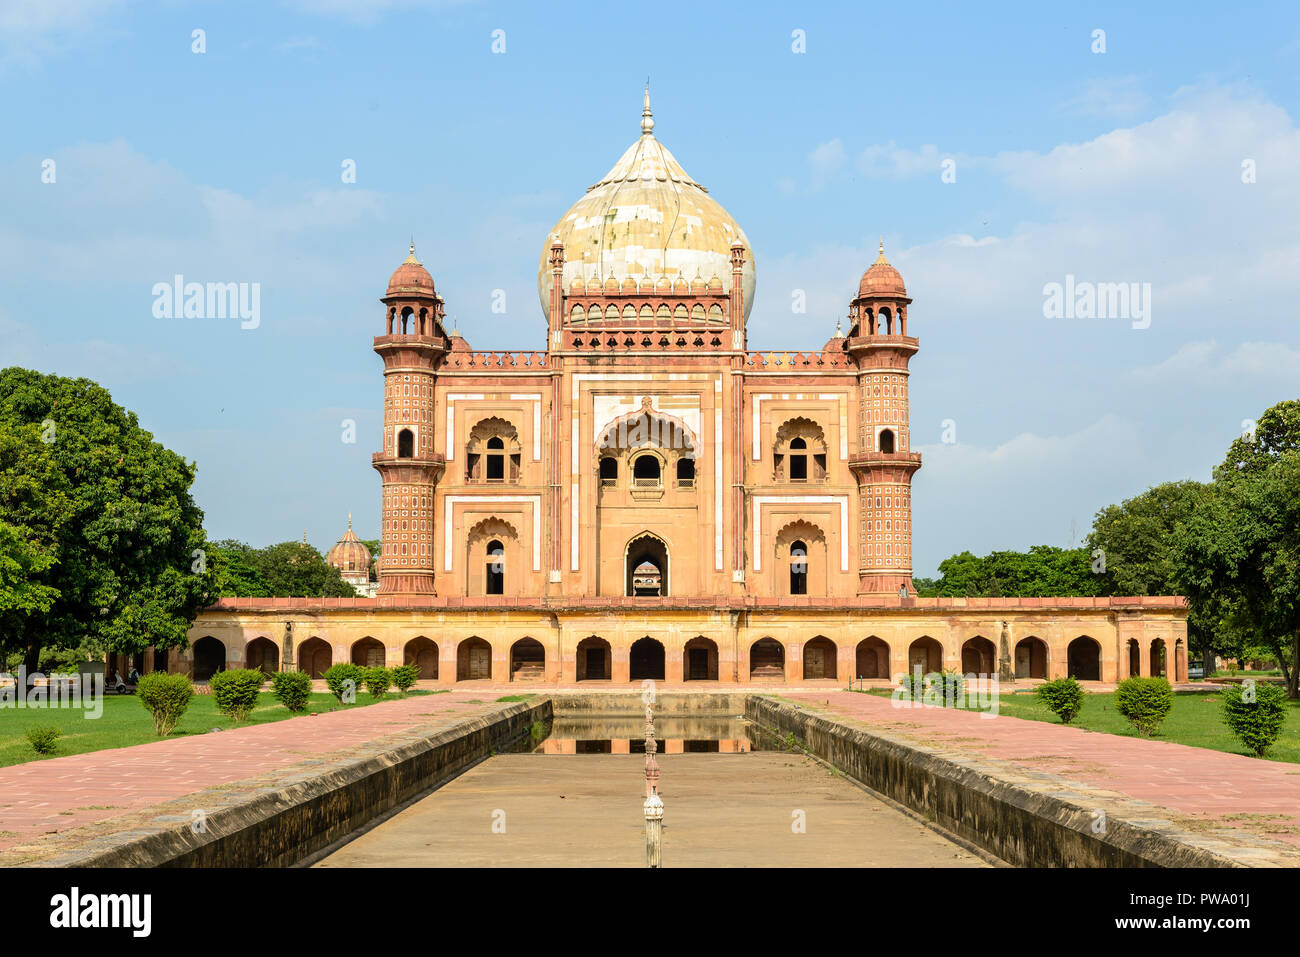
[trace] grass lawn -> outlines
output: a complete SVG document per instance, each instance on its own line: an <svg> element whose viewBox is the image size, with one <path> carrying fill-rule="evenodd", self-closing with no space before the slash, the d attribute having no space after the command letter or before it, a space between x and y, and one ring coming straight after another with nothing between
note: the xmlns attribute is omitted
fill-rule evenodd
<svg viewBox="0 0 1300 957"><path fill-rule="evenodd" d="M32 709L0 708L0 766L8 766L29 761L129 746L161 740L155 734L152 717L135 696L110 694L104 697L102 714L96 719L87 719L85 710L68 708ZM212 728L226 729L283 720L293 716L271 693L259 694L258 706L241 725L220 714L211 695L194 694L183 717L169 738L208 732ZM24 733L32 726L56 726L63 731L53 755L36 756ZM307 712L322 713L342 708L364 707L375 702L368 693L358 692L356 704L340 706L332 694L321 692L310 695ZM415 690L410 695L438 694L443 691ZM396 695L390 694L384 700L395 700Z"/></svg>
<svg viewBox="0 0 1300 957"><path fill-rule="evenodd" d="M1252 754L1228 730L1223 721L1219 696L1209 692L1176 692L1171 712L1153 739L1239 754ZM1125 718L1116 711L1113 693L1090 693L1085 696L1083 708L1070 724L1090 730L1133 737L1140 737ZM1288 701L1287 719L1280 737L1267 753L1266 759L1300 764L1300 702ZM1032 693L1002 693L999 697L999 714L1024 719L1046 721L1059 724L1060 720ZM886 689L871 689L866 692L888 696L891 692Z"/></svg>

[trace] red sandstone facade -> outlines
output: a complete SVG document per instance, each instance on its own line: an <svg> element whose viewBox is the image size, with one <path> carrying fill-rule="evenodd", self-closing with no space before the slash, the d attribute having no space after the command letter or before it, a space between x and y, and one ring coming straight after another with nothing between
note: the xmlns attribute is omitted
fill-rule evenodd
<svg viewBox="0 0 1300 957"><path fill-rule="evenodd" d="M915 599L911 587L912 477L922 462L911 446L908 406L911 361L919 341L908 333L910 299L902 278L879 251L848 306L849 330L813 353L751 351L745 327L755 281L754 257L742 230L654 137L647 92L640 140L557 224L539 260L539 291L546 328L542 350L483 354L444 326L444 303L413 249L389 280L375 352L383 359L384 446L372 457L383 487L379 597L371 600L224 600L197 621L191 638L220 641L228 663L259 638L274 650L277 668L351 659L374 663L419 660L428 677L560 680L662 678L722 680L888 677L915 663L993 671L1026 640L1023 674L1117 678L1161 642L1170 676L1185 675L1185 613L1178 599L1007 601L988 604ZM1091 641L1086 656L1070 651L1079 636Z"/></svg>

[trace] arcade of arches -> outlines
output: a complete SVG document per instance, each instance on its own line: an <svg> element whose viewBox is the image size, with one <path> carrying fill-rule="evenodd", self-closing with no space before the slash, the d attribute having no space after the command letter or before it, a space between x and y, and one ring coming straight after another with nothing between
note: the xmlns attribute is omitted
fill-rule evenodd
<svg viewBox="0 0 1300 957"><path fill-rule="evenodd" d="M1082 681L1114 681L1130 675L1163 675L1174 681L1187 680L1186 620L1174 609L1119 617L1107 608L1085 607L1046 623L1041 615L993 622L955 607L943 616L894 617L864 614L860 625L852 617L792 609L725 616L679 609L647 610L632 622L612 620L600 610L544 613L518 608L487 613L437 612L436 620L414 628L410 612L396 610L357 617L355 630L334 625L327 631L306 620L295 624L292 632L305 637L285 648L283 610L205 613L187 650L141 656L146 671L165 663L205 681L218 670L241 667L302 670L319 679L332 663L352 662L363 666L417 664L421 680L446 684L464 681L519 683L635 682L647 679L670 682L769 683L892 681L905 672L955 670L965 674L997 674L1004 663L1018 679L1044 679L1072 675Z"/></svg>

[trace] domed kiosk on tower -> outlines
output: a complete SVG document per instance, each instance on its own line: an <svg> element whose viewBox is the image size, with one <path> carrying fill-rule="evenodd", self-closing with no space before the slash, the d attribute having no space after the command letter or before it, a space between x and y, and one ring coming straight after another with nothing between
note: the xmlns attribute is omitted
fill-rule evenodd
<svg viewBox="0 0 1300 957"><path fill-rule="evenodd" d="M357 537L352 529L352 519L349 513L347 530L337 543L327 553L326 562L339 569L341 577L356 590L357 594L366 597L373 597L377 589L377 583L370 580L371 553L365 544Z"/></svg>

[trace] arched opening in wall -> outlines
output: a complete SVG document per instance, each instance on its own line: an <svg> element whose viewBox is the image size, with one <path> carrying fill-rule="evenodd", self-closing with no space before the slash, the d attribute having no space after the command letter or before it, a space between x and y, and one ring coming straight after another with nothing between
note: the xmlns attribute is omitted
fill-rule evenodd
<svg viewBox="0 0 1300 957"><path fill-rule="evenodd" d="M618 462L616 458L612 456L603 456L600 460L599 470L600 484L603 487L613 487L617 485L618 475Z"/></svg>
<svg viewBox="0 0 1300 957"><path fill-rule="evenodd" d="M153 655L153 671L160 672L167 672L169 664L169 650L162 648L155 648Z"/></svg>
<svg viewBox="0 0 1300 957"><path fill-rule="evenodd" d="M397 454L399 458L410 458L414 457L414 433L409 429L404 428L398 432Z"/></svg>
<svg viewBox="0 0 1300 957"><path fill-rule="evenodd" d="M662 484L661 464L657 456L650 454L644 454L635 458L633 462L633 487L650 488L657 487Z"/></svg>
<svg viewBox="0 0 1300 957"><path fill-rule="evenodd" d="M876 328L878 334L890 334L892 331L892 317L889 309L882 307L878 312L876 320Z"/></svg>
<svg viewBox="0 0 1300 957"><path fill-rule="evenodd" d="M265 637L258 637L249 642L245 651L246 668L253 670L261 670L264 674L269 675L278 671L279 661L279 650L275 643Z"/></svg>
<svg viewBox="0 0 1300 957"><path fill-rule="evenodd" d="M750 680L784 679L785 651L781 643L770 637L766 637L754 643L750 649Z"/></svg>
<svg viewBox="0 0 1300 957"><path fill-rule="evenodd" d="M1150 677L1167 677L1165 644L1163 639L1153 639L1150 648Z"/></svg>
<svg viewBox="0 0 1300 957"><path fill-rule="evenodd" d="M1037 637L1030 636L1022 639L1017 642L1014 653L1015 674L1016 678L1039 678L1046 679L1048 675L1048 649L1046 643Z"/></svg>
<svg viewBox="0 0 1300 957"><path fill-rule="evenodd" d="M694 458L683 456L677 460L676 467L676 472L677 486L680 488L694 488L696 474Z"/></svg>
<svg viewBox="0 0 1300 957"><path fill-rule="evenodd" d="M416 665L419 670L418 679L433 680L438 679L439 658L437 644L423 635L409 640L404 647L404 665Z"/></svg>
<svg viewBox="0 0 1300 957"><path fill-rule="evenodd" d="M791 481L800 482L806 482L808 477L807 441L801 437L796 437L789 442L789 477Z"/></svg>
<svg viewBox="0 0 1300 957"><path fill-rule="evenodd" d="M492 649L488 642L480 637L475 636L466 639L459 644L457 651L457 681L480 680L490 680L492 676Z"/></svg>
<svg viewBox="0 0 1300 957"><path fill-rule="evenodd" d="M1135 676L1140 676L1141 672L1141 652L1139 642L1135 639L1128 639L1128 673L1130 677Z"/></svg>
<svg viewBox="0 0 1300 957"><path fill-rule="evenodd" d="M385 647L382 642L372 637L364 637L353 643L351 651L351 659L353 664L364 667L385 667Z"/></svg>
<svg viewBox="0 0 1300 957"><path fill-rule="evenodd" d="M888 645L877 636L869 636L858 643L856 650L856 675L860 678L889 678L889 659L890 653Z"/></svg>
<svg viewBox="0 0 1300 957"><path fill-rule="evenodd" d="M626 568L626 592L627 596L648 597L667 596L669 592L669 558L666 543L656 536L646 533L632 540L627 547L625 564Z"/></svg>
<svg viewBox="0 0 1300 957"><path fill-rule="evenodd" d="M402 312L400 318L400 328L401 334L405 335L409 333L413 324L414 309L407 307Z"/></svg>
<svg viewBox="0 0 1300 957"><path fill-rule="evenodd" d="M801 540L796 540L791 543L790 551L789 578L790 595L805 595L808 591L808 552L806 543Z"/></svg>
<svg viewBox="0 0 1300 957"><path fill-rule="evenodd" d="M700 680L718 681L718 651L716 643L702 635L689 640L684 647L685 659L685 670L684 679L689 681Z"/></svg>
<svg viewBox="0 0 1300 957"><path fill-rule="evenodd" d="M313 679L321 679L332 664L332 650L330 645L319 637L311 637L300 645L298 651L298 664L299 670L306 673Z"/></svg>
<svg viewBox="0 0 1300 957"><path fill-rule="evenodd" d="M220 640L211 636L204 636L196 641L192 647L194 681L208 681L215 673L225 670L226 662L226 648Z"/></svg>
<svg viewBox="0 0 1300 957"><path fill-rule="evenodd" d="M486 478L488 482L504 482L506 473L504 441L498 436L494 436L488 439L486 446Z"/></svg>
<svg viewBox="0 0 1300 957"><path fill-rule="evenodd" d="M964 674L991 675L996 673L996 650L991 640L981 636L976 636L967 640L963 645L961 651L961 669Z"/></svg>
<svg viewBox="0 0 1300 957"><path fill-rule="evenodd" d="M837 678L837 649L834 643L824 636L817 636L807 642L803 649L803 676L805 680L832 679Z"/></svg>
<svg viewBox="0 0 1300 957"><path fill-rule="evenodd" d="M544 680L545 671L545 652L540 642L528 636L517 641L511 646L510 657L510 681L515 682L532 682Z"/></svg>
<svg viewBox="0 0 1300 957"><path fill-rule="evenodd" d="M922 636L910 643L908 655L908 673L912 675L919 666L923 674L942 671L943 652L940 643L930 636Z"/></svg>
<svg viewBox="0 0 1300 957"><path fill-rule="evenodd" d="M1067 661L1068 675L1079 680L1100 680L1101 666L1101 649L1099 644L1088 636L1079 636L1070 643L1067 649Z"/></svg>
<svg viewBox="0 0 1300 957"><path fill-rule="evenodd" d="M629 678L633 681L649 679L658 680L665 680L665 647L658 641L647 636L635 641L630 649L629 662Z"/></svg>
<svg viewBox="0 0 1300 957"><path fill-rule="evenodd" d="M486 552L485 575L485 595L505 595L505 551L502 541L494 539L488 543Z"/></svg>
<svg viewBox="0 0 1300 957"><path fill-rule="evenodd" d="M611 680L611 650L608 642L596 636L590 636L579 642L576 651L576 681L596 680Z"/></svg>
<svg viewBox="0 0 1300 957"><path fill-rule="evenodd" d="M880 452L887 454L892 454L895 450L895 436L893 431L889 429L883 429L880 434L879 440Z"/></svg>

